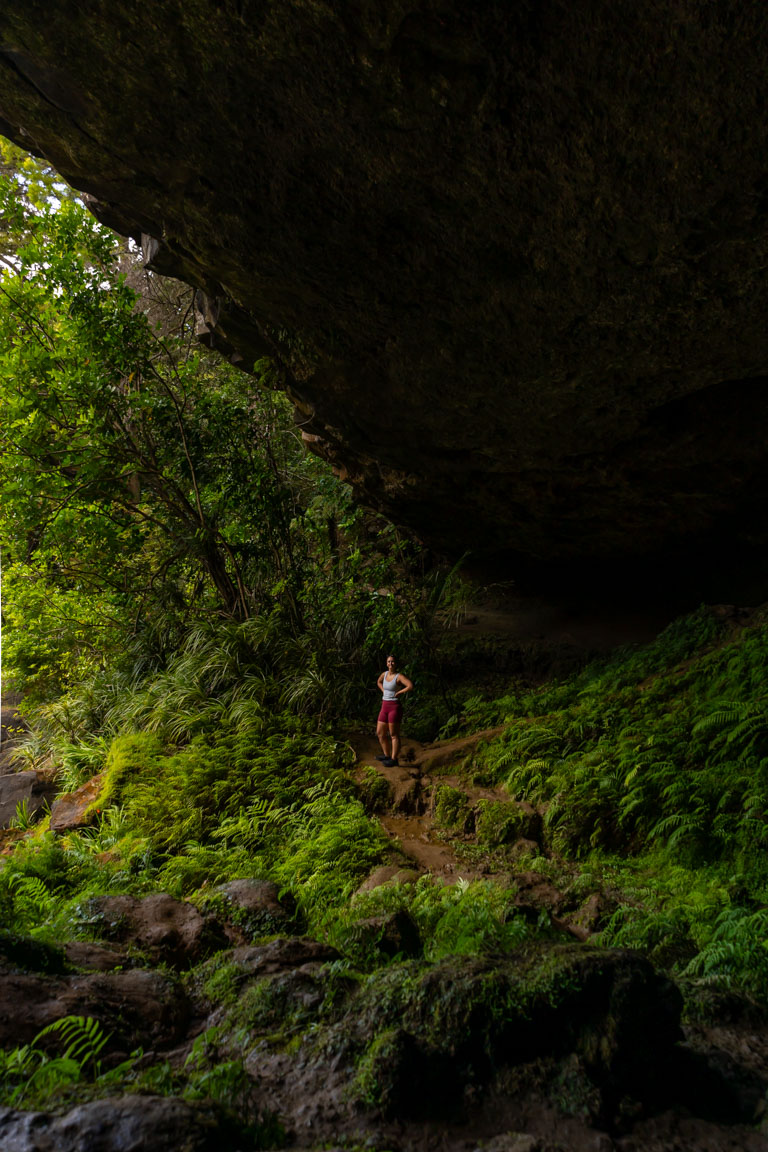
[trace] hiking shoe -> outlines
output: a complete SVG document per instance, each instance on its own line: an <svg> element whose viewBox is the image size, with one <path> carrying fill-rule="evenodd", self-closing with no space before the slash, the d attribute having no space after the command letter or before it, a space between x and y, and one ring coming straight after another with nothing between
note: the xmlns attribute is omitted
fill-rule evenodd
<svg viewBox="0 0 768 1152"><path fill-rule="evenodd" d="M388 757L382 760L382 764L387 767L398 766L398 762L390 757Z"/></svg>
<svg viewBox="0 0 768 1152"><path fill-rule="evenodd" d="M377 755L375 758L377 761L382 762L386 761L390 759L390 757L385 755Z"/></svg>

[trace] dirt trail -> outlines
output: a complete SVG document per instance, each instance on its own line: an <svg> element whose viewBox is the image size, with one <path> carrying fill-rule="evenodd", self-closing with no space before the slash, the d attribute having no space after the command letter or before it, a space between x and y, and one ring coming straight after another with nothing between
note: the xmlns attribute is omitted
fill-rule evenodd
<svg viewBox="0 0 768 1152"><path fill-rule="evenodd" d="M436 835L433 816L434 789L436 782L461 789L473 803L480 799L509 800L508 794L502 789L473 787L459 776L445 771L449 765L460 763L484 740L490 739L501 732L502 728L494 728L452 741L424 745L403 736L399 765L388 767L375 758L382 752L374 735L358 735L351 740L358 759L358 775L361 780L365 767L372 767L389 785L392 799L391 810L378 816L387 835L420 871L429 872L450 884L460 879L471 880L490 875L489 870L470 866L460 861L451 847Z"/></svg>
<svg viewBox="0 0 768 1152"><path fill-rule="evenodd" d="M381 751L375 736L360 734L351 741L358 758L357 780L364 785L366 773L371 767L389 786L388 800L380 804L376 815L394 847L410 861L414 870L442 879L446 884L483 879L497 881L516 890L515 903L524 915L537 921L545 914L554 928L584 943L598 927L608 905L598 891L575 901L553 884L546 875L525 869L525 857L550 855L541 842L542 814L528 804L512 800L504 788L475 786L462 770L464 761L481 741L491 739L503 729L497 727L459 739L425 746L404 737L399 766L386 766L376 759ZM485 841L481 847L476 834L477 801L501 801L520 818L514 840L497 845L494 852ZM465 797L467 818L464 827L441 833L435 822L435 786L447 784Z"/></svg>

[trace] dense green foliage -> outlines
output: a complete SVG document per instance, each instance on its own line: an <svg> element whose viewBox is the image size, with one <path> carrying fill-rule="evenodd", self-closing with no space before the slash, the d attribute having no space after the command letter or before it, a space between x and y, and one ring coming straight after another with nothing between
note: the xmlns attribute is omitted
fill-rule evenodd
<svg viewBox="0 0 768 1152"><path fill-rule="evenodd" d="M768 868L764 854L768 836L768 725L766 721L768 627L761 612L753 613L746 628L708 608L673 623L653 644L637 652L621 652L560 684L486 703L476 698L468 700L464 723L479 727L502 721L505 732L482 749L472 765L477 779L504 783L511 797L543 807L546 839L553 851L622 890L623 898L603 933L604 941L647 949L660 961L690 975L717 976L746 983L755 994L764 995L768 973Z"/></svg>
<svg viewBox="0 0 768 1152"><path fill-rule="evenodd" d="M65 717L66 703L55 706L71 744L100 730L112 697L150 681L160 709L168 686L173 708L183 694L190 719L203 702L268 685L271 706L338 718L373 708L375 674L396 637L400 659L428 690L414 708L427 729L446 717L429 697L439 693L429 627L456 589L455 574L429 565L424 554L387 523L353 508L348 491L322 462L305 451L287 400L277 389L282 366L261 360L249 376L201 348L194 339L192 292L180 285L169 289L140 267L132 250L97 223L51 174L16 154L16 172L0 182L0 213L7 252L0 280L0 543L3 559L5 682L23 687L28 704L59 700L70 684L91 686L92 711L82 720ZM185 656L194 661L194 680L179 688L186 675ZM198 658L207 646L211 666Z"/></svg>
<svg viewBox="0 0 768 1152"><path fill-rule="evenodd" d="M4 253L0 290L0 538L4 562L4 676L25 692L30 734L17 751L21 764L55 770L62 793L104 773L90 826L60 837L19 810L18 842L0 866L0 912L7 960L56 972L61 941L99 937L89 898L98 894L168 892L214 912L223 910L219 884L246 876L273 880L294 911L291 927L334 944L342 958L327 968L319 1020L332 1027L350 986L382 1015L375 1041L360 1048L357 1093L380 1104L385 1064L399 1015L437 997L429 972L454 957L530 954L563 929L543 906L532 913L516 901L523 871L563 888L573 909L598 894L606 907L594 942L642 949L691 991L722 985L765 1001L768 984L768 662L768 623L760 610L745 617L705 608L673 624L646 648L616 652L562 680L514 680L501 696L474 683L460 707L454 693L469 674L449 633L467 591L389 524L353 508L346 490L323 464L305 453L275 383L282 367L261 362L250 377L197 349L191 336L189 296L178 286L159 302L152 276L142 282L133 255L93 221L50 175L13 157L0 190ZM121 1086L250 1104L242 1056L230 1048L234 1032L248 1045L273 1034L288 1045L313 1027L307 1008L271 984L255 982L243 992L233 960L213 958L189 976L190 985L229 1011L227 1028L200 1036L184 1069L137 1067L138 1056L105 1073L98 1063L103 1037L93 1020L67 1018L59 1025L61 1053L51 1053L49 1035L0 1055L8 1103L47 1105L73 1088L99 1095ZM418 684L408 734L428 738L500 729L462 765L467 785L498 789L471 804L464 788L439 782L432 797L434 826L462 858L493 873L491 879L444 885L427 876L361 890L361 882L382 862L403 864L375 817L389 789L370 769L360 780L346 735L373 716L375 675L392 646ZM382 945L386 924L399 916L415 933L408 957ZM513 990L499 998L488 977L488 1011L511 1012ZM280 1142L279 1124L254 1113L267 1141ZM449 693L440 676L447 652L454 654Z"/></svg>

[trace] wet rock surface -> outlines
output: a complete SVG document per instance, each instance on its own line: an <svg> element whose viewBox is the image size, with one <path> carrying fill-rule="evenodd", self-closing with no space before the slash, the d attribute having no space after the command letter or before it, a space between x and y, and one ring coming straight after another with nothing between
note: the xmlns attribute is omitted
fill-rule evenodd
<svg viewBox="0 0 768 1152"><path fill-rule="evenodd" d="M764 158L768 141L761 78L768 44L768 14L761 0L728 0L715 8L684 0L663 8L630 3L493 3L275 4L256 13L236 5L164 0L150 19L128 2L12 0L3 7L0 64L0 124L6 134L49 158L91 201L100 218L140 241L153 266L194 283L200 336L246 365L276 353L308 445L332 461L362 497L444 550L511 562L518 577L634 582L639 589L660 564L668 582L678 571L695 601L713 584L761 574L768 472L767 215Z"/></svg>
<svg viewBox="0 0 768 1152"><path fill-rule="evenodd" d="M238 1146L230 1126L209 1107L190 1104L176 1099L141 1095L101 1100L78 1106L62 1116L0 1108L0 1146L4 1152L234 1152Z"/></svg>

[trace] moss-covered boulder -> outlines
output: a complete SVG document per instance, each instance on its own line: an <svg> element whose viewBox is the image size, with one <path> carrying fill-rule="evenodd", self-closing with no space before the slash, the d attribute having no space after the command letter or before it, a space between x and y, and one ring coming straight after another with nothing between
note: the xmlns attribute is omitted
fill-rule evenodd
<svg viewBox="0 0 768 1152"><path fill-rule="evenodd" d="M249 939L267 935L295 931L299 925L295 899L288 893L281 894L277 885L270 881L257 878L239 878L221 885L216 892L217 901L211 902L214 907Z"/></svg>
<svg viewBox="0 0 768 1152"><path fill-rule="evenodd" d="M575 1058L582 1077L592 1087L598 1113L611 1113L625 1095L643 1099L656 1093L659 1074L669 1063L681 1034L679 1025L682 999L675 986L640 956L626 951L587 948L577 945L537 945L500 957L450 957L430 967L407 963L372 980L345 1023L363 1048L358 1063L358 1089L367 1103L375 1103L387 1113L426 1118L461 1113L462 1102L505 1067Z"/></svg>
<svg viewBox="0 0 768 1152"><path fill-rule="evenodd" d="M531 805L502 800L480 799L475 807L475 829L478 843L487 848L493 848L513 843L521 839L538 841L541 831L541 817Z"/></svg>

